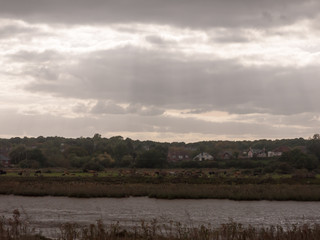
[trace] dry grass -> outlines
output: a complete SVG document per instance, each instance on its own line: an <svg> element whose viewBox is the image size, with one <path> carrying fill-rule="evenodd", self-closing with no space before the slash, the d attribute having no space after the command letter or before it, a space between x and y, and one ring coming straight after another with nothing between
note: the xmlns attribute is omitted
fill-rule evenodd
<svg viewBox="0 0 320 240"><path fill-rule="evenodd" d="M28 221L24 220L20 218L20 213L18 210L14 210L13 213L12 218L7 219L3 217L0 220L0 239L3 240L43 240L48 239L35 233L35 230L30 227Z"/></svg>
<svg viewBox="0 0 320 240"><path fill-rule="evenodd" d="M149 223L141 222L140 225L128 228L123 226L119 223L104 225L100 220L95 224L91 224L87 226L81 226L73 223L69 223L61 225L57 238L59 240L149 240L320 240L320 225L292 225L284 227L280 226L259 227L247 226L237 223L231 221L216 228L211 227L210 225L206 226L192 227L178 223L170 222L166 224L160 224L155 220ZM34 230L30 230L28 223L20 218L19 210L15 210L12 218L8 219L2 218L0 222L0 240L43 240L47 238L35 234Z"/></svg>

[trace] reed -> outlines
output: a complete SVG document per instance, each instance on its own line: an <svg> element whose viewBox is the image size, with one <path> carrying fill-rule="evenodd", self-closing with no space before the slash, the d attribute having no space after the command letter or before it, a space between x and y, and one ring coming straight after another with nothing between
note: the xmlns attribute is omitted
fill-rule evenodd
<svg viewBox="0 0 320 240"><path fill-rule="evenodd" d="M171 199L219 199L242 200L284 200L307 201L320 201L320 185L314 184L222 184L199 184L177 183L113 183L101 181L87 181L81 180L67 181L41 180L25 181L22 179L10 179L12 180L0 181L0 194L10 194L28 196L57 196L80 197L118 197L141 196L146 196L154 198Z"/></svg>
<svg viewBox="0 0 320 240"><path fill-rule="evenodd" d="M288 225L284 227L278 225L263 227L246 226L232 221L215 228L209 225L193 226L184 225L178 222L170 222L165 224L161 224L154 220L150 222L141 221L141 224L131 227L126 227L117 222L112 224L106 225L101 221L97 221L97 223L83 226L73 223L62 224L57 235L57 240L303 240L316 240L320 239L320 225L316 224L294 225ZM49 238L34 234L35 230L29 230L30 226L24 220L20 218L19 210L15 210L12 218L8 219L2 218L0 225L0 240L45 240Z"/></svg>
<svg viewBox="0 0 320 240"><path fill-rule="evenodd" d="M14 210L13 213L12 218L7 219L3 217L1 218L0 219L0 239L3 240L45 240L49 239L45 237L37 234L36 233L35 229L32 229L29 224L25 219L21 219L20 217L20 213L18 210Z"/></svg>
<svg viewBox="0 0 320 240"><path fill-rule="evenodd" d="M118 197L141 196L146 196L154 198L173 199L206 199L204 198L217 199L246 200L285 200L308 201L320 201L320 183L309 181L298 183L296 179L279 179L275 180L267 178L248 179L214 178L210 179L176 178L169 178L129 177L0 177L0 194L10 194L28 196L47 196L90 197Z"/></svg>

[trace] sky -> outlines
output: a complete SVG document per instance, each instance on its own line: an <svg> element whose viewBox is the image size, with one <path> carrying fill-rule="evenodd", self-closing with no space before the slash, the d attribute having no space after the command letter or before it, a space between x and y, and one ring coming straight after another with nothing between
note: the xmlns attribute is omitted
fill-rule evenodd
<svg viewBox="0 0 320 240"><path fill-rule="evenodd" d="M107 138L118 135L135 139L173 142L177 141L192 142L206 140L247 140L260 139L307 138L320 131L320 1L316 0L75 0L0 0L0 137L4 138L29 136L92 137L96 132Z"/></svg>

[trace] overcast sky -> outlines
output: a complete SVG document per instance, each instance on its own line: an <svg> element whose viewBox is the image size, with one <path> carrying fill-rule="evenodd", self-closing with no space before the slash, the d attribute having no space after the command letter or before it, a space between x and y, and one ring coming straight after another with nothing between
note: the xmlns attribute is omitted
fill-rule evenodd
<svg viewBox="0 0 320 240"><path fill-rule="evenodd" d="M307 138L320 131L320 1L316 0L23 0L0 0L0 137L37 136L91 137L98 132L104 137L119 135L135 139L163 141L235 140L274 139L303 137Z"/></svg>

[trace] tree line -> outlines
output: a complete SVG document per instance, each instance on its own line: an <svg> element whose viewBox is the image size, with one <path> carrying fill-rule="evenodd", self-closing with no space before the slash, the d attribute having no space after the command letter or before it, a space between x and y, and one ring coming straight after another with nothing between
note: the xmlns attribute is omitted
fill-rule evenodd
<svg viewBox="0 0 320 240"><path fill-rule="evenodd" d="M40 136L36 138L30 137L21 138L17 137L8 139L0 139L0 151L7 154L11 158L11 163L18 167L25 168L32 168L55 167L84 169L95 170L102 170L105 168L122 167L137 168L170 168L174 167L189 168L223 168L262 169L266 172L289 172L293 169L302 169L313 170L319 168L320 152L320 135L316 134L308 139L299 138L293 139L242 141L205 141L193 143L176 142L168 143L149 141L142 141L116 136L109 138L104 138L100 134L96 134L92 137L69 138L59 137L46 137ZM184 161L173 163L167 161L168 150L173 147L176 147L189 149L191 153L191 158L202 152L206 152L216 157L214 161ZM263 148L271 150L281 146L285 146L290 147L291 151L283 153L281 157L260 159L255 158L251 159L241 158L242 153L250 148L262 149ZM228 160L222 160L218 157L220 153L227 150L232 153L232 158Z"/></svg>

